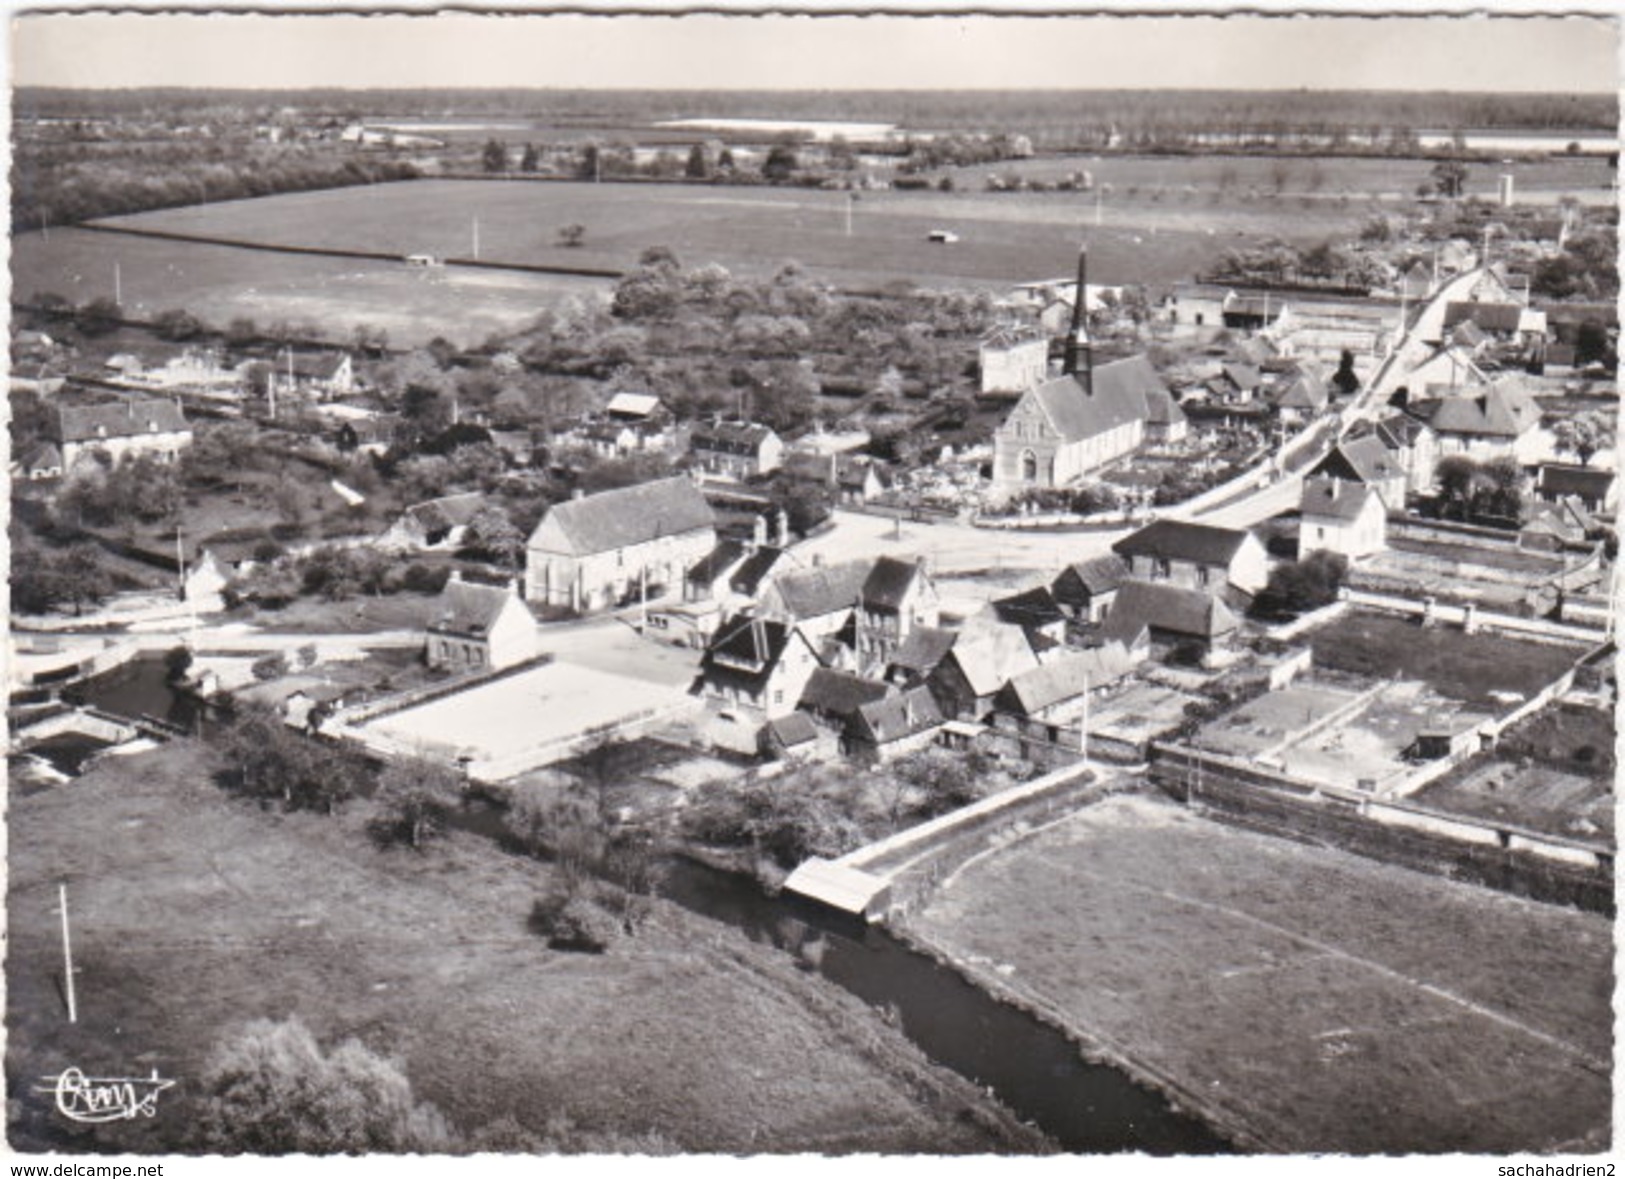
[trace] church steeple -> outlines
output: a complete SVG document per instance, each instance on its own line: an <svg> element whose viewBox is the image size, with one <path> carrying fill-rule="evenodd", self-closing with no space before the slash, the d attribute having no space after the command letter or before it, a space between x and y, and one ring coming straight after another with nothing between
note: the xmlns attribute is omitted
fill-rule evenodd
<svg viewBox="0 0 1625 1179"><path fill-rule="evenodd" d="M1081 383L1086 395L1093 395L1093 367L1092 346L1088 340L1085 323L1087 298L1087 246L1080 248L1074 306L1065 351L1064 374L1077 376L1080 344L1083 352L1084 368Z"/></svg>

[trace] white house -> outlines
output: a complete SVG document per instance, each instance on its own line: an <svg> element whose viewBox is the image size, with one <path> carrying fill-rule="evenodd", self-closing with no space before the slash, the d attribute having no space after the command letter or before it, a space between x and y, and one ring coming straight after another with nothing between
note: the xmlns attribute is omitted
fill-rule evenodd
<svg viewBox="0 0 1625 1179"><path fill-rule="evenodd" d="M742 480L767 474L779 468L783 459L784 444L776 432L762 424L737 421L721 421L693 427L690 434L690 451L696 464L704 471Z"/></svg>
<svg viewBox="0 0 1625 1179"><path fill-rule="evenodd" d="M507 667L533 659L537 653L536 620L512 583L500 587L462 581L458 572L453 571L438 601L427 627L427 663L431 668L458 671L474 671Z"/></svg>
<svg viewBox="0 0 1625 1179"><path fill-rule="evenodd" d="M705 702L707 735L715 745L754 754L760 746L764 725L793 713L809 680L820 665L811 643L793 623L738 615L719 626L702 657L697 687Z"/></svg>
<svg viewBox="0 0 1625 1179"><path fill-rule="evenodd" d="M164 462L173 462L193 440L193 432L178 405L166 399L122 401L90 406L58 406L54 433L61 450L63 470L71 470L84 458L94 451L103 451L115 462L127 456L146 455Z"/></svg>
<svg viewBox="0 0 1625 1179"><path fill-rule="evenodd" d="M1038 332L1000 326L981 341L979 348L980 391L984 395L1021 395L1044 381L1048 374L1048 341Z"/></svg>
<svg viewBox="0 0 1625 1179"><path fill-rule="evenodd" d="M1321 550L1339 554L1354 560L1382 551L1386 546L1387 509L1379 492L1374 487L1333 477L1309 477L1304 483L1300 499L1299 557Z"/></svg>

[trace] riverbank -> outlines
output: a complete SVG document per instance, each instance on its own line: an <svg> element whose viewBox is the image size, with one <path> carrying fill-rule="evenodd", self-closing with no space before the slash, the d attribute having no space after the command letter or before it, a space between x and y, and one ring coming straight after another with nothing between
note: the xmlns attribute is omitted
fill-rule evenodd
<svg viewBox="0 0 1625 1179"><path fill-rule="evenodd" d="M1157 798L1112 798L961 868L923 905L900 921L899 935L1009 1001L1054 1022L1099 1058L1120 1061L1240 1145L1277 1152L1596 1152L1609 1143L1612 934L1607 920L1211 823Z"/></svg>
<svg viewBox="0 0 1625 1179"><path fill-rule="evenodd" d="M550 866L505 854L484 837L459 831L422 853L377 847L367 837L368 804L355 803L338 817L266 811L222 793L213 783L214 755L195 741L177 741L52 791L11 800L7 1066L12 1079L55 1074L74 1062L158 1071L181 1082L153 1120L78 1132L24 1095L9 1134L14 1148L80 1150L111 1144L143 1154L174 1150L190 1114L188 1089L212 1043L249 1019L299 1016L324 1043L353 1036L400 1059L417 1092L466 1131L507 1115L538 1131L557 1113L590 1130L659 1135L688 1152L1042 1153L1052 1148L969 1083L932 1064L869 1006L742 934L657 900L645 925L598 956L554 951L526 927L532 902L552 883ZM66 874L73 918L80 1023L67 1025L57 984L60 954L55 884Z"/></svg>

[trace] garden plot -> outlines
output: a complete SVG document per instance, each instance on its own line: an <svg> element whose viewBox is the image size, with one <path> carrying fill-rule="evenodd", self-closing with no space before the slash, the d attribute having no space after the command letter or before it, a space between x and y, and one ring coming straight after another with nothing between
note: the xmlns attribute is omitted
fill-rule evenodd
<svg viewBox="0 0 1625 1179"><path fill-rule="evenodd" d="M1142 751L1147 743L1164 737L1183 723L1188 705L1201 702L1204 698L1196 694L1138 680L1112 696L1090 715L1089 734L1094 747L1108 749L1119 743Z"/></svg>
<svg viewBox="0 0 1625 1179"><path fill-rule="evenodd" d="M1529 595L1564 572L1563 559L1502 547L1477 546L1396 539L1388 550L1362 561L1350 574L1349 583L1356 588L1409 595L1432 594L1443 599L1467 601L1511 612L1523 604Z"/></svg>

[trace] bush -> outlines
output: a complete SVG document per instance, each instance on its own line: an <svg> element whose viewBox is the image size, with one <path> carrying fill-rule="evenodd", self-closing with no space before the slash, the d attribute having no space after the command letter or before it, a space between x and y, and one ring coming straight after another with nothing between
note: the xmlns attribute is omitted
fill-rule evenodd
<svg viewBox="0 0 1625 1179"><path fill-rule="evenodd" d="M285 654L279 651L264 656L254 661L251 667L252 673L257 680L264 681L272 680L287 674L289 670L289 663Z"/></svg>
<svg viewBox="0 0 1625 1179"><path fill-rule="evenodd" d="M406 567L402 576L402 587L407 590L428 595L437 595L441 593L450 575L450 568L443 566L432 566L417 561Z"/></svg>
<svg viewBox="0 0 1625 1179"><path fill-rule="evenodd" d="M529 921L532 931L545 938L550 948L566 951L601 954L614 942L621 932L620 924L608 913L580 893L564 891L538 898L533 905Z"/></svg>

